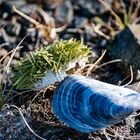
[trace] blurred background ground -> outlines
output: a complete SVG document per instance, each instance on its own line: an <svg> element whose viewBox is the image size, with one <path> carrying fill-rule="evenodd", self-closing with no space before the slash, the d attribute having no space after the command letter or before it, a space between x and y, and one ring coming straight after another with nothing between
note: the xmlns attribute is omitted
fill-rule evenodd
<svg viewBox="0 0 140 140"><path fill-rule="evenodd" d="M74 38L78 40L83 39L84 43L90 47L92 51L92 57L89 58L89 63L94 65L91 70L89 67L80 70L82 75L87 75L87 74L95 79L110 83L117 85L123 85L129 83L131 80L131 84L129 87L139 92L139 72L140 66L139 62L140 52L140 35L139 28L140 2L136 0L88 0L27 0L0 0L0 78L2 85L1 92L5 91L10 88L10 82L5 73L5 69L11 57L11 53L25 36L27 37L23 41L13 57L9 68L9 72L16 65L21 58L26 56L26 54L42 47L44 44L47 45L59 39L67 39ZM10 94L11 100L9 100L8 104L14 104L21 108L26 120L35 133L47 140L84 140L88 139L103 140L109 139L113 140L120 139L140 139L139 134L140 130L139 117L128 118L119 124L110 128L107 128L106 131L101 131L89 134L86 134L75 131L59 121L53 113L51 106L51 102L54 90L56 86L53 86L48 89L40 92L30 91L11 91ZM26 126L18 110L13 107L6 106L0 113L0 140L22 140L31 139L35 140L39 139ZM72 73L75 73L77 70L73 68Z"/></svg>

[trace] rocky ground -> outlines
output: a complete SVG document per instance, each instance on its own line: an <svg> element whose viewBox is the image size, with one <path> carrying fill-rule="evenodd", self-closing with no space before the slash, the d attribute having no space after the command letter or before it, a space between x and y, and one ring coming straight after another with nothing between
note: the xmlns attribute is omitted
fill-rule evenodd
<svg viewBox="0 0 140 140"><path fill-rule="evenodd" d="M55 140L113 140L131 139L140 140L140 134L139 112L136 112L133 117L130 117L115 126L96 132L88 134L77 132L61 122L55 116L51 107L51 102L54 90L56 85L42 91L31 91L27 90L19 91L15 89L10 89L12 84L9 78L12 75L11 70L18 62L22 57L26 57L26 54L40 48L44 45L47 45L58 39L67 39L74 38L78 40L83 39L84 43L90 47L92 51L92 57L89 57L89 64L95 64L89 72L90 67L80 70L82 75L89 75L89 76L99 80L117 85L122 85L129 84L128 87L140 92L139 79L140 78L139 71L140 67L139 63L140 51L140 31L139 33L140 26L139 22L140 8L140 2L137 0L113 0L104 0L106 1L98 0L31 0L0 0L0 77L1 85L0 87L2 95L6 96L5 103L0 113L0 140L36 140L40 139ZM71 73L75 73L78 69L73 69ZM4 104L0 102L0 107ZM13 57L12 55L15 50Z"/></svg>

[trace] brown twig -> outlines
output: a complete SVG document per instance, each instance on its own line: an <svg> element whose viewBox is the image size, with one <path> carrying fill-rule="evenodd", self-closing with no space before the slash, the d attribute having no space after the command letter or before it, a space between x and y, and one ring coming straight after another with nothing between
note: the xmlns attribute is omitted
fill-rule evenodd
<svg viewBox="0 0 140 140"><path fill-rule="evenodd" d="M106 2L102 0L98 0L99 2L109 9L111 13L115 18L118 24L118 26L120 29L121 31L124 27L124 24L123 24L121 19L112 9Z"/></svg>
<svg viewBox="0 0 140 140"><path fill-rule="evenodd" d="M5 72L8 73L9 73L9 67L12 60L17 50L17 48L18 50L21 44L25 39L28 35L28 33L19 43L13 51L9 61L8 62L5 68Z"/></svg>
<svg viewBox="0 0 140 140"><path fill-rule="evenodd" d="M14 12L15 12L26 19L32 23L37 26L41 25L41 24L32 18L28 16L22 12L18 10L14 5L13 8Z"/></svg>
<svg viewBox="0 0 140 140"><path fill-rule="evenodd" d="M93 69L94 67L95 69L95 67L103 58L106 53L106 50L104 50L104 51L97 61L92 65L90 67L86 75L88 77L91 72Z"/></svg>

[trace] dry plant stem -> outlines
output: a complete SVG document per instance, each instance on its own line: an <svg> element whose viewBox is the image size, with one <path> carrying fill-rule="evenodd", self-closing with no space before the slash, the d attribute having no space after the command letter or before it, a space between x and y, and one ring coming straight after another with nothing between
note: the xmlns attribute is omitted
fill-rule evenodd
<svg viewBox="0 0 140 140"><path fill-rule="evenodd" d="M139 17L131 24L135 25L136 24L140 21L140 17Z"/></svg>
<svg viewBox="0 0 140 140"><path fill-rule="evenodd" d="M7 25L7 23L3 25L0 29L0 36L4 36L3 37L6 43L9 43L9 38L8 40L7 35L4 29ZM4 43L3 42L3 44L4 44ZM1 45L1 47L2 47L2 46Z"/></svg>
<svg viewBox="0 0 140 140"><path fill-rule="evenodd" d="M138 17L138 15L140 7L140 5L139 1L133 13L132 14L133 7L134 9L134 4L133 0L129 1L131 2L128 14L126 13L128 17L128 20L131 20L129 21L131 24L135 24L140 21L140 17ZM122 1L123 0L121 0L121 1Z"/></svg>
<svg viewBox="0 0 140 140"><path fill-rule="evenodd" d="M18 92L13 90L5 90L5 93L7 91L8 92L12 92L16 94L9 99L8 100L7 102L6 100L6 104L11 100L17 96L18 95L22 96L20 95L22 94ZM8 94L6 97L8 98Z"/></svg>
<svg viewBox="0 0 140 140"><path fill-rule="evenodd" d="M9 42L5 42L5 43L0 44L0 48L4 47L5 46L9 45Z"/></svg>
<svg viewBox="0 0 140 140"><path fill-rule="evenodd" d="M107 135L111 136L112 137L116 138L116 136L107 132L107 129L112 132L111 129L113 128L108 127L104 129L104 132L108 134Z"/></svg>
<svg viewBox="0 0 140 140"><path fill-rule="evenodd" d="M119 136L117 135L116 134L116 130L114 130L110 127L108 127L107 129L106 127L106 131L108 129L110 132L111 130L111 133L115 134L113 135L106 132L109 136L116 138Z"/></svg>
<svg viewBox="0 0 140 140"><path fill-rule="evenodd" d="M126 137L119 134L118 133L118 129L116 130L113 129L109 127L110 128L106 128L113 133L115 134L113 135L112 135L108 133L108 135L109 135L115 138L119 137L120 139L124 140L128 139L129 140L140 140L140 137L138 136L132 136ZM118 128L118 127L117 126L117 128Z"/></svg>
<svg viewBox="0 0 140 140"><path fill-rule="evenodd" d="M15 8L17 7L13 6L13 8L14 12L15 12L26 19L27 20L34 24L36 27L41 27L39 28L44 27L46 26L38 22L32 18L22 12ZM61 26L63 27L55 28L56 32L61 32L66 29L67 25L66 23L65 25ZM46 19L45 22L47 22ZM55 26L54 24L53 26ZM39 9L40 9L40 8L39 7ZM39 12L40 12L40 11L39 10Z"/></svg>
<svg viewBox="0 0 140 140"><path fill-rule="evenodd" d="M106 53L106 50L104 50L104 51L97 61L92 65L90 67L86 75L87 78L93 69L94 67L95 69L95 67L103 58Z"/></svg>
<svg viewBox="0 0 140 140"><path fill-rule="evenodd" d="M36 44L35 43L35 48L39 48L40 44L40 42L41 38L37 37Z"/></svg>
<svg viewBox="0 0 140 140"><path fill-rule="evenodd" d="M50 24L51 22L52 27L56 29L54 30L59 33L60 32L64 31L67 27L69 25L65 24L60 27L56 28L55 27L55 23L54 18L50 17L48 13L46 13L43 9L39 7L38 10L39 12L42 16L43 17L46 24Z"/></svg>
<svg viewBox="0 0 140 140"><path fill-rule="evenodd" d="M15 51L14 50L14 49L10 51L0 59L0 63L10 54ZM18 49L22 48L23 47L19 47Z"/></svg>
<svg viewBox="0 0 140 140"><path fill-rule="evenodd" d="M137 87L136 85L135 91L137 91L137 90L140 86L140 82L139 80Z"/></svg>
<svg viewBox="0 0 140 140"><path fill-rule="evenodd" d="M10 54L14 51L14 49L10 51L0 59L0 63Z"/></svg>
<svg viewBox="0 0 140 140"><path fill-rule="evenodd" d="M55 29L57 33L64 31L67 27L69 25L65 24L60 27L56 28Z"/></svg>
<svg viewBox="0 0 140 140"><path fill-rule="evenodd" d="M130 74L126 76L123 80L118 82L118 86L122 86L121 85L124 81L130 77Z"/></svg>
<svg viewBox="0 0 140 140"><path fill-rule="evenodd" d="M38 92L30 102L29 105L29 109L30 107L33 102L43 90L42 90Z"/></svg>
<svg viewBox="0 0 140 140"><path fill-rule="evenodd" d="M105 136L107 140L111 140L111 139L105 129L104 128L103 133Z"/></svg>
<svg viewBox="0 0 140 140"><path fill-rule="evenodd" d="M128 22L128 16L125 4L123 0L120 0L120 2L123 8L124 23L126 25ZM130 11L130 10L129 9L129 11Z"/></svg>
<svg viewBox="0 0 140 140"><path fill-rule="evenodd" d="M46 26L38 22L32 18L22 12L15 8L17 7L13 6L13 8L14 12L15 12L26 19L27 20L29 21L37 27L37 28L45 30Z"/></svg>
<svg viewBox="0 0 140 140"><path fill-rule="evenodd" d="M131 77L130 81L126 84L121 87L125 87L129 85L129 83L130 85L133 80L133 76L134 78L133 74L133 70L131 64L130 67L130 73Z"/></svg>
<svg viewBox="0 0 140 140"><path fill-rule="evenodd" d="M121 31L124 27L120 17L115 13L112 9L106 2L102 0L97 0L110 10L111 14L115 17L118 23L118 27L120 28Z"/></svg>
<svg viewBox="0 0 140 140"><path fill-rule="evenodd" d="M99 30L99 27L98 26L100 26L100 28L103 27L107 28L110 32L111 34L111 36L106 36L110 38L113 36L114 36L115 32L113 28L114 27L110 27L112 26L108 25L108 23L105 23L100 17L96 17L97 21L97 23L96 27L98 27ZM68 30L67 29L67 31L68 31ZM103 32L103 34L104 34L104 33Z"/></svg>
<svg viewBox="0 0 140 140"><path fill-rule="evenodd" d="M46 13L42 8L38 7L38 10L39 12L42 16L43 17L46 24L52 23L54 28L54 25L55 27L54 20L53 18L49 16L50 15Z"/></svg>
<svg viewBox="0 0 140 140"><path fill-rule="evenodd" d="M10 42L10 38L4 29L1 29L1 33L3 38L5 42Z"/></svg>
<svg viewBox="0 0 140 140"><path fill-rule="evenodd" d="M95 66L95 70L96 70L109 64L120 62L123 60L120 59L114 59L116 60L112 60L108 62L102 64L98 66ZM79 68L75 73L76 74L77 74L83 69L92 65L94 64L87 64L84 66Z"/></svg>
<svg viewBox="0 0 140 140"><path fill-rule="evenodd" d="M6 101L6 104L14 98L19 95L20 96L25 93L28 92L35 91L33 90L27 90L19 93L19 92L12 90L5 90L5 93L7 91L12 92L17 94L13 96Z"/></svg>
<svg viewBox="0 0 140 140"><path fill-rule="evenodd" d="M133 9L134 4L133 0L130 0L130 7L128 12L128 16L131 16Z"/></svg>
<svg viewBox="0 0 140 140"><path fill-rule="evenodd" d="M9 67L12 60L17 50L20 46L21 44L25 39L28 35L28 33L20 42L16 47L13 52L10 58L10 59L7 64L5 68L5 72L8 73L9 71Z"/></svg>
<svg viewBox="0 0 140 140"><path fill-rule="evenodd" d="M54 86L53 84L43 90L43 96L41 97L45 98L45 94L47 90L48 89L49 89L54 91L56 87L57 86Z"/></svg>
<svg viewBox="0 0 140 140"><path fill-rule="evenodd" d="M138 12L140 8L140 3L139 1L138 5L135 10L133 15L132 15L133 17L135 13L136 14L135 17L135 21L131 24L137 24L140 20L140 16L138 17L136 19L136 16L138 16Z"/></svg>
<svg viewBox="0 0 140 140"><path fill-rule="evenodd" d="M13 50L15 49L12 50L5 55L0 59L0 63L10 54L15 51ZM2 74L2 78L4 74L6 73L7 75L8 71L7 72L5 68L3 73ZM1 78L0 82L2 82L2 80ZM4 94L4 91L3 92Z"/></svg>
<svg viewBox="0 0 140 140"><path fill-rule="evenodd" d="M15 8L17 7L13 6L13 8L14 12L15 12L26 19L32 23L37 26L42 24L40 24L40 23L28 16L22 12Z"/></svg>
<svg viewBox="0 0 140 140"><path fill-rule="evenodd" d="M92 26L95 32L103 37L108 40L110 39L110 37L106 35L98 29L101 27L99 25L95 26L92 22Z"/></svg>
<svg viewBox="0 0 140 140"><path fill-rule="evenodd" d="M0 33L1 33L3 29L7 26L7 23L3 25L0 29Z"/></svg>
<svg viewBox="0 0 140 140"><path fill-rule="evenodd" d="M31 132L33 134L38 138L42 140L46 140L46 139L40 136L34 132L34 130L30 127L25 118L20 108L19 108L15 105L6 105L13 108L16 108L19 112L23 120L27 127Z"/></svg>
<svg viewBox="0 0 140 140"><path fill-rule="evenodd" d="M130 5L128 11L127 18L128 16L128 22L132 24L133 22L137 17L138 16L137 13L134 12L134 14L131 12L133 12L134 4L133 0L130 0ZM125 8L126 8L126 7L125 6ZM137 9L137 8L136 7L136 9ZM126 11L127 11L127 10L126 9Z"/></svg>
<svg viewBox="0 0 140 140"><path fill-rule="evenodd" d="M140 2L139 1L132 15L132 18L136 19L139 13L140 6Z"/></svg>
<svg viewBox="0 0 140 140"><path fill-rule="evenodd" d="M97 65L95 69L98 69L105 66L109 64L120 62L123 60L120 59L114 59L116 60L112 60L108 62L102 64L98 66Z"/></svg>
<svg viewBox="0 0 140 140"><path fill-rule="evenodd" d="M136 117L140 115L140 113L139 113L135 115L132 114L131 117Z"/></svg>

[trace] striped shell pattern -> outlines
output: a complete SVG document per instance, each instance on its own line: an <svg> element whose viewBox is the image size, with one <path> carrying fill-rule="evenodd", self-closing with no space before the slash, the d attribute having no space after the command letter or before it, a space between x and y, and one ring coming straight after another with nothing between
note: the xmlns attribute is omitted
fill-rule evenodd
<svg viewBox="0 0 140 140"><path fill-rule="evenodd" d="M99 130L108 126L110 126L120 122L122 120L127 117L132 113L140 109L140 94L132 90L125 88L109 84L81 76L72 75L67 77L60 83L55 92L53 100L52 105L54 112L60 120L69 125L70 127L82 132L91 132Z"/></svg>

